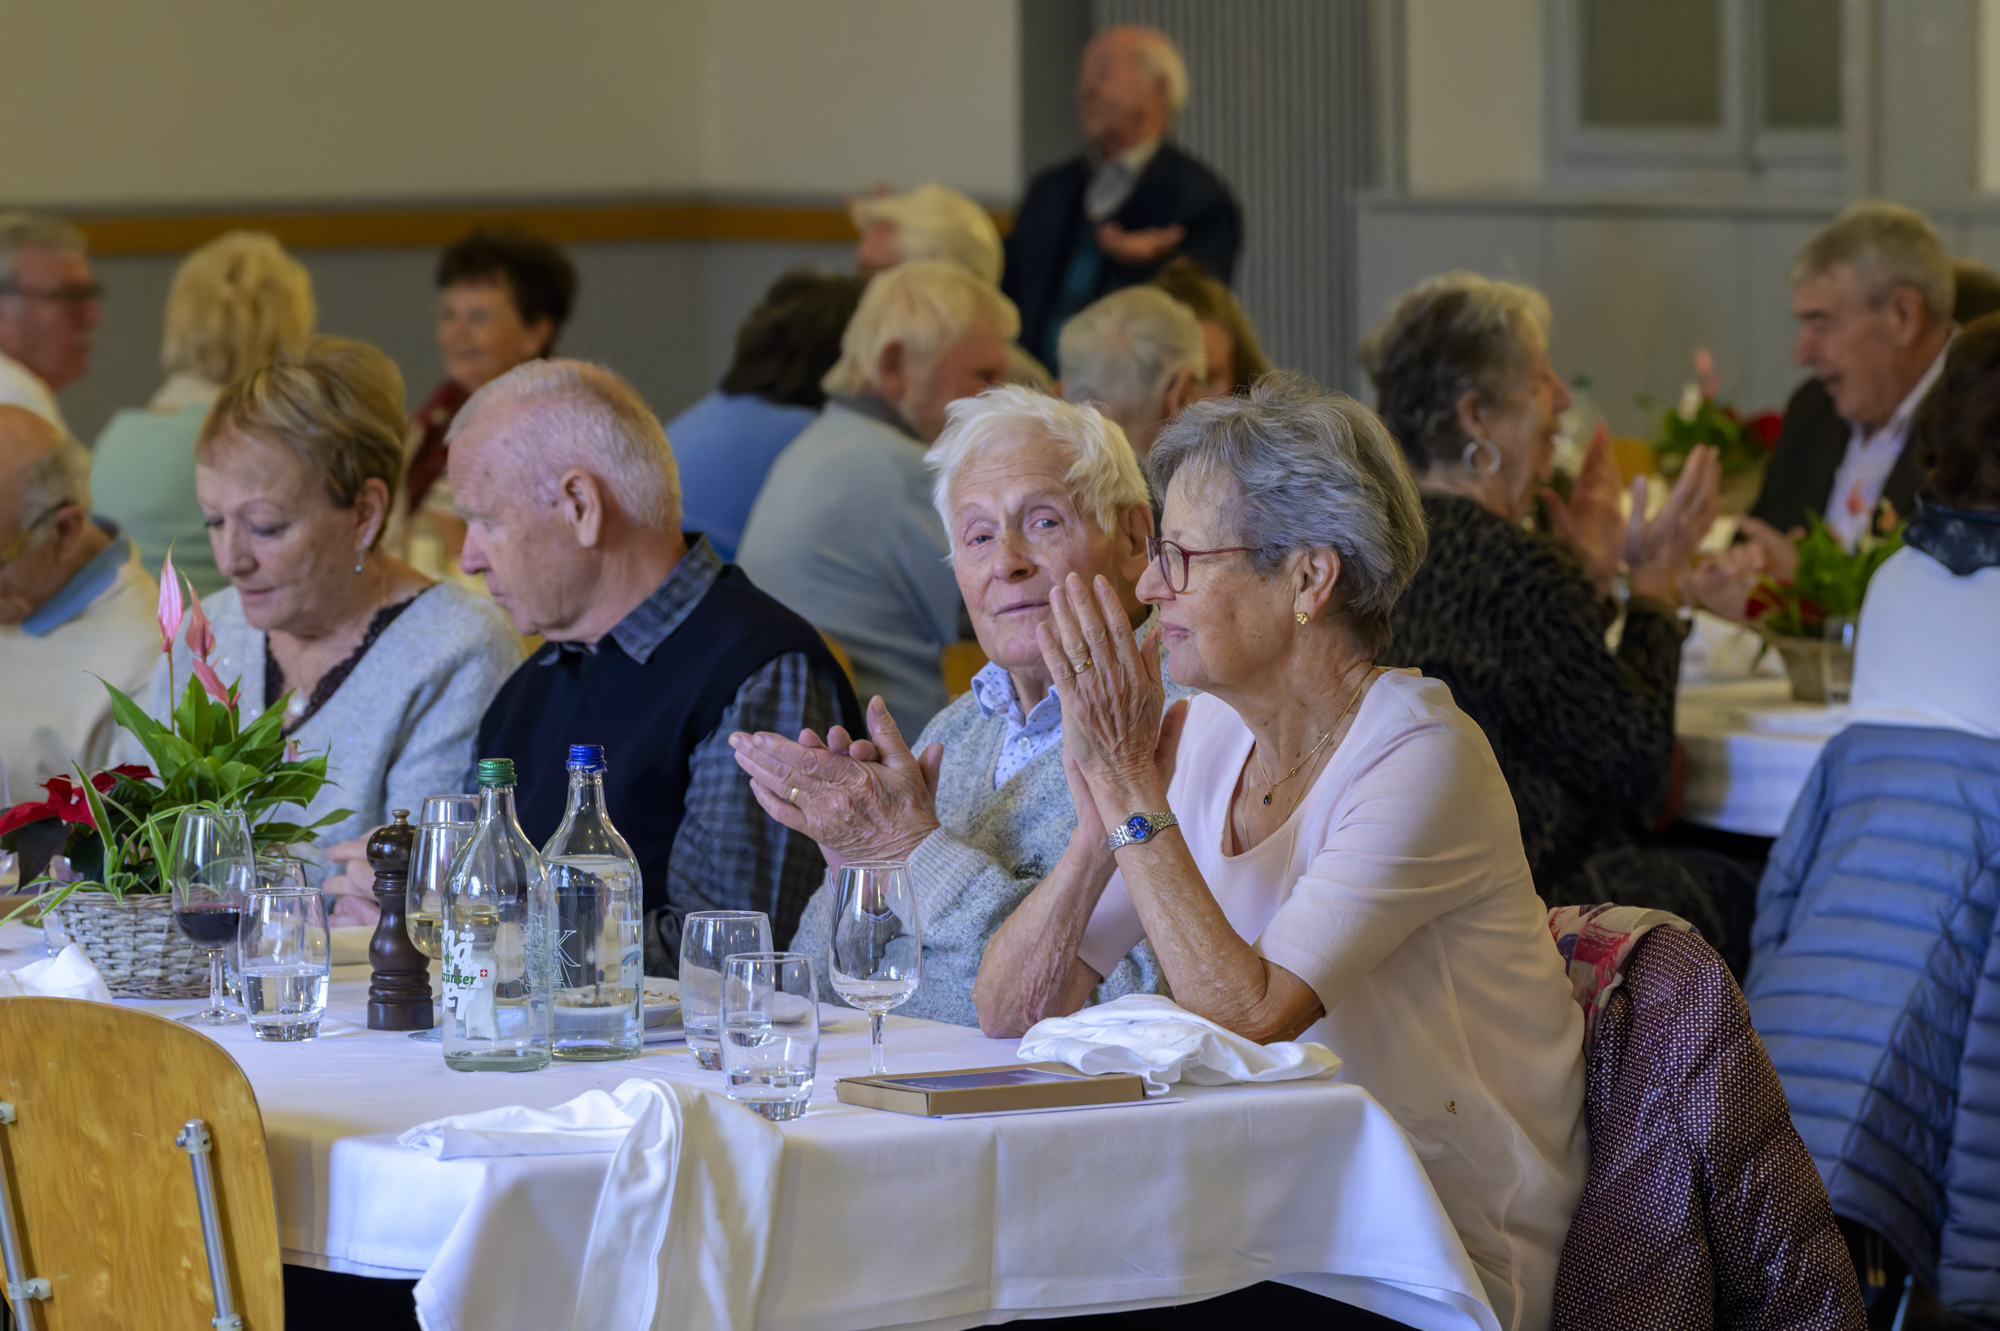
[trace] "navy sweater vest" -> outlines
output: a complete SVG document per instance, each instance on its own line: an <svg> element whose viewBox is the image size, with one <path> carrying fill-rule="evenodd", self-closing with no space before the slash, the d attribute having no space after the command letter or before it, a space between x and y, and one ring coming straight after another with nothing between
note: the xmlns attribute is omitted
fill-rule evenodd
<svg viewBox="0 0 2000 1331"><path fill-rule="evenodd" d="M511 757L517 769L516 808L524 832L539 847L560 825L567 796L567 745L599 742L606 750L605 807L630 844L642 874L646 910L667 905L668 863L682 818L695 748L714 731L744 680L781 654L804 653L820 679L835 684L843 725L860 734L862 713L843 670L810 624L755 587L739 569L729 564L687 618L641 664L606 635L592 654L547 644L528 659L504 685L481 720L476 757Z"/></svg>

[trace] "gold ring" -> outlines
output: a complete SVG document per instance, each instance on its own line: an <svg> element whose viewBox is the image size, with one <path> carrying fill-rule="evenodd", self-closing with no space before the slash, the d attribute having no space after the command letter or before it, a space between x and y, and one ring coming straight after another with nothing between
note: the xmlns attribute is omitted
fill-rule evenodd
<svg viewBox="0 0 2000 1331"><path fill-rule="evenodd" d="M795 806L799 805L799 799L800 791L798 787L791 787L788 797L788 802Z"/></svg>
<svg viewBox="0 0 2000 1331"><path fill-rule="evenodd" d="M1078 676L1092 669L1095 663L1087 655L1085 659L1080 665L1073 666L1073 673Z"/></svg>

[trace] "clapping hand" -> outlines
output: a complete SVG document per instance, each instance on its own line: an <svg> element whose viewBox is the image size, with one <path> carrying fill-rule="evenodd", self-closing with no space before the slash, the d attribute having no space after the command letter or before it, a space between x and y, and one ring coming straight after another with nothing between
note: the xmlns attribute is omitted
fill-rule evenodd
<svg viewBox="0 0 2000 1331"><path fill-rule="evenodd" d="M903 860L938 826L934 805L943 745L933 743L920 758L912 755L884 701L877 695L866 709L870 738L854 739L841 727L831 727L824 741L808 729L795 741L770 732L732 734L729 739L737 761L750 778L753 795L771 818L817 842L833 867L854 860Z"/></svg>
<svg viewBox="0 0 2000 1331"><path fill-rule="evenodd" d="M1554 536L1578 558L1584 573L1601 597L1610 594L1627 543L1627 521L1620 507L1620 471L1610 452L1608 428L1601 422L1595 430L1567 502L1553 489L1545 489L1541 495Z"/></svg>
<svg viewBox="0 0 2000 1331"><path fill-rule="evenodd" d="M1658 513L1650 519L1645 517L1646 499L1643 478L1635 479L1625 552L1630 568L1631 593L1679 603L1682 578L1719 512L1721 468L1717 449L1703 444L1691 449L1675 486Z"/></svg>

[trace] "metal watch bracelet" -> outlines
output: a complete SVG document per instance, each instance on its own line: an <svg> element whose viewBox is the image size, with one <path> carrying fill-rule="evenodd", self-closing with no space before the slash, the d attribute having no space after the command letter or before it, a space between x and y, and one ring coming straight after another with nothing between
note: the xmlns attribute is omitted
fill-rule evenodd
<svg viewBox="0 0 2000 1331"><path fill-rule="evenodd" d="M1170 811L1136 813L1112 829L1107 838L1107 847L1114 851L1124 846L1144 843L1165 829L1178 825L1178 818Z"/></svg>

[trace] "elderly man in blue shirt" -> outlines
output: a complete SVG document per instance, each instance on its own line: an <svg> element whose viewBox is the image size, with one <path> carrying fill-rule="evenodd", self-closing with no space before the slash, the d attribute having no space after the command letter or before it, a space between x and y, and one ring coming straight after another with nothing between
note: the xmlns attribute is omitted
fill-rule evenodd
<svg viewBox="0 0 2000 1331"><path fill-rule="evenodd" d="M0 405L0 678L7 682L0 704L0 807L34 797L36 785L56 775L74 776L72 763L91 769L108 763L113 727L107 681L132 695L141 692L161 648L156 619L157 584L144 568L131 541L112 522L91 516L90 455L41 416L21 406Z"/></svg>

